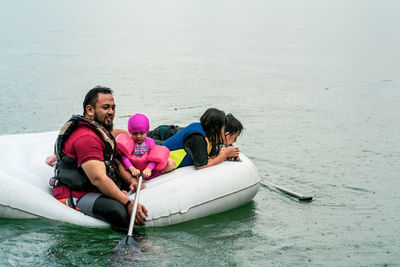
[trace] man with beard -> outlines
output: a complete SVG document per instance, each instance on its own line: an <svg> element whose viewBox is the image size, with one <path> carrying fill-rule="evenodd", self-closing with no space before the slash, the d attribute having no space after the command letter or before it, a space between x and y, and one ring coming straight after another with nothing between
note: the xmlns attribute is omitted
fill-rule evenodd
<svg viewBox="0 0 400 267"><path fill-rule="evenodd" d="M54 197L66 205L82 212L87 215L109 222L115 229L126 229L129 224L130 216L134 204L122 189L135 189L137 182L123 167L121 163L116 159L116 145L112 131L115 112L115 105L112 90L106 87L97 86L88 92L83 103L83 116L75 115L61 129L55 145L55 153L57 157L57 163L55 169L55 177L51 179ZM139 204L138 205L135 224L144 225L147 212L145 207Z"/></svg>

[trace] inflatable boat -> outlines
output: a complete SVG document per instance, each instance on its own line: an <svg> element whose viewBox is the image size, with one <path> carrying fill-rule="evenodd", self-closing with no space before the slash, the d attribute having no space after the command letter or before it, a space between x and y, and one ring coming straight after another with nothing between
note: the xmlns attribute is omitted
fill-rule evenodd
<svg viewBox="0 0 400 267"><path fill-rule="evenodd" d="M260 181L260 177L255 166L245 155L240 154L241 162L226 161L216 166L196 171L193 166L181 168L146 182L146 188L140 193L140 201L148 210L148 215L145 227L155 227L175 224L207 216L229 210L248 203L257 193ZM109 224L81 213L62 204L52 196L52 190L48 182L53 173L53 168L45 164L46 157L52 154L54 145L58 132L48 132L44 133L0 136L0 148L2 153L0 157L0 218L28 219L43 218L89 227L109 227ZM130 197L134 200L134 193Z"/></svg>

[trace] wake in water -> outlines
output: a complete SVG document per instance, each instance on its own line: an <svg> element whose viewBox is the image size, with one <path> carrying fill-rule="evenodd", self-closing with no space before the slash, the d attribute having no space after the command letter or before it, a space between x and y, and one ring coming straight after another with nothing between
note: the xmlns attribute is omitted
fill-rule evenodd
<svg viewBox="0 0 400 267"><path fill-rule="evenodd" d="M147 252L154 253L158 254L164 250L163 247L158 246L154 244L150 241L146 239L144 235L137 233L139 232L134 232L133 235L136 242L135 245L127 245L123 242L119 242L113 249L110 254L109 263L110 267L135 266L139 266L140 259L142 252L146 253Z"/></svg>
<svg viewBox="0 0 400 267"><path fill-rule="evenodd" d="M135 246L129 246L119 243L111 252L109 262L109 266L113 267L132 266L138 266L140 260L140 256L141 252L139 247Z"/></svg>

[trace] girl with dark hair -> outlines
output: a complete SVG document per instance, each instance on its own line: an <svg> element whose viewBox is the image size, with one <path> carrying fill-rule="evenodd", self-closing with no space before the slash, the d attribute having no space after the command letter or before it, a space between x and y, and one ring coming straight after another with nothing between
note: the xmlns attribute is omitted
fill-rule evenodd
<svg viewBox="0 0 400 267"><path fill-rule="evenodd" d="M210 108L201 116L200 123L192 123L172 136L161 144L165 146L171 151L169 159L174 161L176 164L176 168L193 165L198 169L200 169L216 165L228 158L237 157L239 153L239 149L234 146L230 146L220 153L220 149L224 143L226 120L226 116L224 112L215 108Z"/></svg>
<svg viewBox="0 0 400 267"><path fill-rule="evenodd" d="M240 121L236 118L230 113L226 115L226 120L225 133L223 137L224 139L224 146L228 147L229 146L236 142L243 129L243 126Z"/></svg>
<svg viewBox="0 0 400 267"><path fill-rule="evenodd" d="M221 149L220 148L220 153L222 152L228 147L232 146L232 144L236 142L243 129L243 126L239 120L234 117L231 113L230 113L226 115L226 120L225 131L223 137L223 145ZM228 158L228 160L234 161L238 161L241 159L238 157L230 157L232 158Z"/></svg>

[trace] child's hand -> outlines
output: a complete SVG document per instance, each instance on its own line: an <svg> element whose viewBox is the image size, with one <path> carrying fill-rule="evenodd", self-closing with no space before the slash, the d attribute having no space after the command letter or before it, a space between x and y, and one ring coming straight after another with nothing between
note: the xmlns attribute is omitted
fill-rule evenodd
<svg viewBox="0 0 400 267"><path fill-rule="evenodd" d="M146 168L145 170L143 170L142 174L143 172L143 177L150 177L151 176L151 172L150 168Z"/></svg>
<svg viewBox="0 0 400 267"><path fill-rule="evenodd" d="M238 157L239 153L240 152L238 147L232 146L230 146L226 148L223 152L224 153L226 158L234 158Z"/></svg>
<svg viewBox="0 0 400 267"><path fill-rule="evenodd" d="M229 161L240 161L240 157L238 156L236 157L230 157L226 159Z"/></svg>
<svg viewBox="0 0 400 267"><path fill-rule="evenodd" d="M129 168L129 169L134 177L137 177L140 173L140 171L132 166L132 167Z"/></svg>

